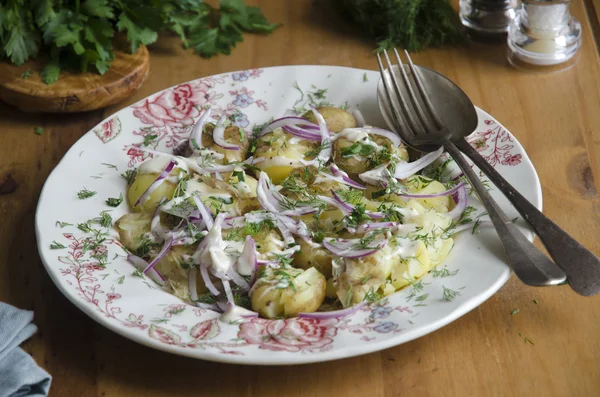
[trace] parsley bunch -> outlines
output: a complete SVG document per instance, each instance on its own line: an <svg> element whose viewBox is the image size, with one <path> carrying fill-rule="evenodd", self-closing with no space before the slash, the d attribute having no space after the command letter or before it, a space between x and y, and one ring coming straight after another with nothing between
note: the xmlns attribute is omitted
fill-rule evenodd
<svg viewBox="0 0 600 397"><path fill-rule="evenodd" d="M405 48L410 51L418 51L430 46L434 47L462 40L462 34L458 29L458 18L449 0L336 0L342 5L341 9L349 13L354 20L360 24L362 29L378 41L378 51L395 47Z"/></svg>
<svg viewBox="0 0 600 397"><path fill-rule="evenodd" d="M202 57L210 57L219 53L228 54L237 43L243 40L242 33L270 33L279 25L270 23L258 8L247 6L243 0L220 0L218 9L200 0L0 0L0 59L6 59L19 66L29 59L44 56L48 61L41 74L44 81L48 84L55 82L63 68L75 69L84 72L91 68L101 74L105 73L114 57L114 47L122 36L127 42L129 51L135 52L141 44L147 45L156 41L159 32L173 32L180 37L184 48L191 48Z"/></svg>

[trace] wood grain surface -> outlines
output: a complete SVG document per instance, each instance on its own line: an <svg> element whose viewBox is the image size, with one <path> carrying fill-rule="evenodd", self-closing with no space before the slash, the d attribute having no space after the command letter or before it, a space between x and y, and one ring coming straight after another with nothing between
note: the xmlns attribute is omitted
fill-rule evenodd
<svg viewBox="0 0 600 397"><path fill-rule="evenodd" d="M133 54L128 52L115 50L115 57L110 68L103 76L94 72L80 73L73 73L67 70L62 71L59 79L54 84L48 85L43 82L39 73L47 62L43 59L33 59L20 66L15 66L6 61L0 62L0 99L28 112L68 113L95 110L120 102L131 95L144 81L147 77L149 72L149 54L147 48L143 45ZM25 79L21 76L27 71L31 71L31 75Z"/></svg>
<svg viewBox="0 0 600 397"><path fill-rule="evenodd" d="M0 104L0 220L0 300L35 311L35 321L41 330L23 347L54 376L51 396L375 396L559 396L596 397L600 395L600 297L584 298L573 293L567 286L535 289L521 285L514 277L487 302L441 330L406 344L361 357L320 364L288 367L255 367L217 364L170 355L146 348L106 330L75 308L54 286L38 260L34 230L34 214L39 194L46 177L71 145L106 116L158 90L194 78L238 69L291 64L327 64L376 69L372 43L322 1L299 0L291 1L264 0L257 2L269 18L285 25L270 36L250 36L230 55L204 60L180 49L176 39L163 39L151 48L151 75L135 96L106 110L70 115L27 114ZM600 199L597 192L600 179L600 63L590 24L598 25L598 15L581 1L573 1L571 8L584 27L583 45L576 65L570 70L549 74L532 74L511 69L505 60L505 45L471 44L464 47L432 50L413 55L416 62L439 71L458 83L477 105L491 113L516 135L525 147L540 176L544 197L544 212L595 253L600 254ZM43 136L34 135L36 125L44 128ZM535 344L524 342L526 336Z"/></svg>

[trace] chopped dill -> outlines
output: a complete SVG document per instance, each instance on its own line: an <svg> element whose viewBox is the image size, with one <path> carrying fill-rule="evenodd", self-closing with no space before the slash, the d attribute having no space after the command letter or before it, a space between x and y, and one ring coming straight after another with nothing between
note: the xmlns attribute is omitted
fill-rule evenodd
<svg viewBox="0 0 600 397"><path fill-rule="evenodd" d="M443 300L448 302L452 301L455 297L460 295L460 292L450 289L444 286L442 286L443 288Z"/></svg>
<svg viewBox="0 0 600 397"><path fill-rule="evenodd" d="M135 179L135 178L137 174L137 170L135 169L129 169L131 170L126 170L125 172L121 174L121 177L127 181L127 185L131 185Z"/></svg>
<svg viewBox="0 0 600 397"><path fill-rule="evenodd" d="M118 207L123 201L123 194L121 193L119 197L120 198L109 198L106 200L106 204L112 207Z"/></svg>
<svg viewBox="0 0 600 397"><path fill-rule="evenodd" d="M96 193L95 191L91 191L84 187L84 188L77 193L77 197L80 199L86 199L96 195Z"/></svg>
<svg viewBox="0 0 600 397"><path fill-rule="evenodd" d="M66 246L62 244L55 241L53 241L50 245L50 249L62 249L67 248Z"/></svg>

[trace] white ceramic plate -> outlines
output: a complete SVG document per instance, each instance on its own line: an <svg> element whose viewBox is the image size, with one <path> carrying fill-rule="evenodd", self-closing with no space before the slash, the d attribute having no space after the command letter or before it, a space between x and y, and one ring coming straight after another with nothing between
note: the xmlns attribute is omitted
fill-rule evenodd
<svg viewBox="0 0 600 397"><path fill-rule="evenodd" d="M281 115L301 98L301 87L305 100L310 96L324 96L328 102L360 109L369 124L385 126L378 110L376 96L377 72L330 66L290 66L243 71L202 78L160 92L114 114L85 135L72 147L49 177L41 194L36 216L36 229L40 255L50 276L61 291L84 312L104 326L126 337L153 348L177 354L213 361L250 364L293 364L325 361L369 353L403 343L427 334L449 323L481 304L506 282L510 274L498 239L490 229L482 228L474 235L468 230L457 236L455 248L445 262L449 276L430 274L423 278L422 290L407 288L344 319L322 320L298 319L276 320L253 319L241 324L226 324L219 321L216 313L190 306L160 289L151 281L133 275L133 267L126 262L115 231L110 228L106 241L99 241L95 235L78 229L75 225L99 216L101 211L110 210L114 221L128 210L125 203L116 209L106 206L105 199L126 193L126 181L119 175L129 168L137 166L148 155L129 147L143 143L145 135L158 135L150 147L168 151L187 137L190 127L199 114L196 106L210 103L217 114L237 114L237 124L247 129ZM469 140L512 184L537 206L541 208L541 189L533 166L517 140L488 114L478 109L479 126ZM512 218L518 214L498 192L493 195ZM77 194L83 187L98 193L89 199L78 199ZM54 241L67 247L62 249L50 249ZM58 222L73 224L62 227ZM104 266L98 262L106 257Z"/></svg>

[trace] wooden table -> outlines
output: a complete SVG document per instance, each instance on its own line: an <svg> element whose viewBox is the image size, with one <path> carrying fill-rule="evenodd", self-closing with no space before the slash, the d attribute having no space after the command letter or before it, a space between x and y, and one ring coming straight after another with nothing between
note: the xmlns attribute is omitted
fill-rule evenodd
<svg viewBox="0 0 600 397"><path fill-rule="evenodd" d="M34 311L40 331L23 347L54 376L51 395L60 396L283 396L600 396L600 297L582 298L566 287L539 289L524 287L513 277L500 291L480 307L431 335L378 353L340 361L295 367L252 367L217 364L170 355L143 347L101 327L73 306L53 285L38 258L34 230L34 214L39 193L47 176L74 141L111 113L163 88L198 77L233 70L284 64L328 64L374 69L373 43L361 37L358 30L349 26L323 2L304 0L287 1L265 0L259 3L268 17L285 25L271 36L248 36L231 55L204 60L180 49L175 39L162 40L152 48L151 75L141 89L127 102L105 110L73 115L26 114L0 104L0 220L0 300ZM418 63L438 70L458 83L477 105L490 112L518 137L537 168L543 187L545 212L596 254L600 254L600 200L597 189L600 178L600 63L594 37L600 38L598 16L600 1L588 1L587 8L578 0L571 5L575 16L583 23L583 45L577 65L569 71L543 75L519 72L506 65L504 45L471 44L467 47L427 51L413 56ZM45 132L40 137L33 132L35 126L42 126ZM535 344L524 342L526 336ZM521 312L511 315L515 307Z"/></svg>

